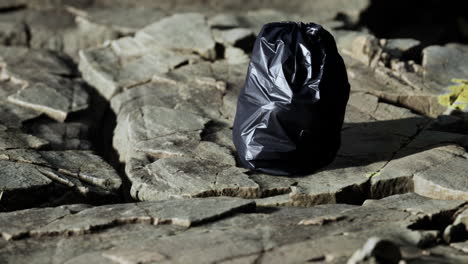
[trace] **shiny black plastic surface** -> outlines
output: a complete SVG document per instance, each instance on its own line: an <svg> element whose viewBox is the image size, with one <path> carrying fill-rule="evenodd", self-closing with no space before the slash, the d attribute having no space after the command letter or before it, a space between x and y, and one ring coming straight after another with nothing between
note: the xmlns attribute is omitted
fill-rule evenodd
<svg viewBox="0 0 468 264"><path fill-rule="evenodd" d="M336 44L331 34L319 25L312 23L276 22L264 25L255 42L244 87L239 96L233 130L233 139L242 165L248 168L275 175L299 175L311 173L333 161L340 146L341 129L350 90L345 65L337 50Z"/></svg>

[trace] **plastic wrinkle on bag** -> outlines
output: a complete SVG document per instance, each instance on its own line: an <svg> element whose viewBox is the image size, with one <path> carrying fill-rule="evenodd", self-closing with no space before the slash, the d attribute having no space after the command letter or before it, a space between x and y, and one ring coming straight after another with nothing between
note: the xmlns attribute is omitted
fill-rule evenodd
<svg viewBox="0 0 468 264"><path fill-rule="evenodd" d="M345 65L337 50L336 44L331 34L319 25L313 23L277 22L264 25L255 42L244 86L239 96L233 130L233 139L240 161L244 167L275 175L301 175L310 173L327 165L334 160L341 143L341 130L350 90Z"/></svg>

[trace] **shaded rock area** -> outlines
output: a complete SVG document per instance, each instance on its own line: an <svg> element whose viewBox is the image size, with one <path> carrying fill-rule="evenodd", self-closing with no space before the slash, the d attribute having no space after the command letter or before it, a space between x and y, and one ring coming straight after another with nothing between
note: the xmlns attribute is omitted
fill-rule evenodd
<svg viewBox="0 0 468 264"><path fill-rule="evenodd" d="M468 48L462 35L467 26L461 18L456 31L436 32L437 41L399 33L391 28L377 28L368 24L384 6L368 0L300 1L212 1L46 0L5 0L0 6L0 263L442 263L468 263L468 113ZM238 95L244 83L250 55L256 35L264 23L286 20L319 22L333 34L347 67L351 90L342 132L342 144L335 161L311 175L287 177L266 175L239 167L231 133ZM461 43L442 42L444 37Z"/></svg>
<svg viewBox="0 0 468 264"><path fill-rule="evenodd" d="M79 76L76 67L68 56L57 52L19 47L11 47L1 46L1 70L0 90L2 95L0 122L0 148L1 176L0 181L1 199L0 210L12 210L30 207L75 202L86 202L98 204L119 199L119 192L122 181L116 171L101 158L92 152L93 130L97 129L97 122L102 118L103 100L95 96L91 98L95 93Z"/></svg>

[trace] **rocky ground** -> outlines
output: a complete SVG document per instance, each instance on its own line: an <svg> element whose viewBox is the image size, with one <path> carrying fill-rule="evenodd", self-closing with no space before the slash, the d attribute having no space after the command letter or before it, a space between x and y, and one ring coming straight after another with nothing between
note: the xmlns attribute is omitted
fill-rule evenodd
<svg viewBox="0 0 468 264"><path fill-rule="evenodd" d="M384 263L468 263L468 45L463 44L468 22L459 18L460 35L434 30L433 39L415 39L390 31L388 36L375 35L364 22L378 16L369 12L380 9L368 0L322 0L311 3L293 0L285 7L283 1L218 1L42 0L1 0L0 5L0 210L0 263ZM321 24L334 35L347 67L352 89L342 133L343 144L335 161L327 167L311 175L296 177L272 176L251 172L237 166L231 132L237 97L244 81L250 53L256 34L265 22L286 20L314 21Z"/></svg>

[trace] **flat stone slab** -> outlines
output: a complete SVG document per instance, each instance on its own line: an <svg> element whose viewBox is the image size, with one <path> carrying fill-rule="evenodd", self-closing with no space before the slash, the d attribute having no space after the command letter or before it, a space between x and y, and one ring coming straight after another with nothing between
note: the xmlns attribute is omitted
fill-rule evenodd
<svg viewBox="0 0 468 264"><path fill-rule="evenodd" d="M129 124L131 128L129 135L131 141L135 142L140 141L144 141L176 133L177 132L184 132L201 131L208 120L205 118L190 113L163 107L151 106L143 106L137 111L132 112L129 116Z"/></svg>
<svg viewBox="0 0 468 264"><path fill-rule="evenodd" d="M425 79L434 81L443 86L451 85L452 79L456 79L465 78L468 74L468 70L466 66L466 61L468 58L468 51L449 45L445 46L429 46L423 50L423 57L422 66L424 70L423 74Z"/></svg>
<svg viewBox="0 0 468 264"><path fill-rule="evenodd" d="M147 54L147 56L140 56L132 57L120 62L120 58L118 53L122 47L115 45L123 45L122 43L113 45L113 50L109 47L99 48L80 52L80 62L79 67L84 79L93 86L107 99L111 98L123 89L149 82L156 75L165 73L172 69L178 65L188 62L190 58L195 57L192 55L183 55L179 53L159 48L152 48L149 55L146 49L137 48L138 52L142 52ZM128 54L120 54L122 56L131 56Z"/></svg>
<svg viewBox="0 0 468 264"><path fill-rule="evenodd" d="M257 208L251 201L232 198L211 198L120 204L91 207L80 205L71 205L52 208L32 209L0 214L0 222L4 227L1 232L4 238L0 252L5 263L17 262L22 263L34 259L38 263L49 263L54 252L59 249L53 256L54 260L65 263L80 263L84 261L111 263L118 261L171 263L188 261L208 263L221 262L225 260L251 263L256 260L265 263L289 261L304 262L311 259L328 259L340 263L345 262L356 251L362 248L372 236L390 241L402 254L403 260L423 260L430 257L433 261L442 260L456 260L464 257L445 247L425 247L426 254L418 247L435 240L437 231L417 228L426 219L438 218L449 223L452 216L465 205L465 201L452 201L434 200L414 194L404 194L367 202L362 207L340 204L318 206L309 208L285 207L267 210ZM14 253L27 245L29 249L20 256Z"/></svg>
<svg viewBox="0 0 468 264"><path fill-rule="evenodd" d="M67 205L54 208L30 209L1 214L2 229L1 234L5 240L18 239L27 236L36 236L78 234L89 233L98 228L106 228L110 225L122 225L134 223L147 223L153 225L162 225L166 224L187 227L201 224L240 212L248 212L254 210L255 204L249 200L221 198L207 198L207 199L173 200L153 202L118 204L93 207L82 205ZM18 218L25 223L17 223Z"/></svg>
<svg viewBox="0 0 468 264"><path fill-rule="evenodd" d="M11 103L7 101L8 96L12 95L18 92L22 87L21 85L5 80L0 82L0 112L2 113L0 117L0 123L8 127L13 128L18 128L22 126L23 122L36 118L42 114L36 111L19 106Z"/></svg>
<svg viewBox="0 0 468 264"><path fill-rule="evenodd" d="M6 79L13 84L4 84L9 85L18 84L21 88L14 93L8 95L8 101L22 107L46 114L51 118L63 123L70 113L81 111L89 108L89 97L83 83L72 78L76 71L70 65L70 58L53 52L36 50L31 50L24 48L18 48L0 47L0 61L4 61L3 71ZM12 53L18 56L11 56Z"/></svg>
<svg viewBox="0 0 468 264"><path fill-rule="evenodd" d="M160 83L150 82L124 91L114 96L110 102L112 109L118 116L119 121L123 121L130 112L142 106L157 106L169 108L174 108L180 101L178 90L179 90L179 85L172 83Z"/></svg>
<svg viewBox="0 0 468 264"><path fill-rule="evenodd" d="M147 25L159 20L168 15L165 11L156 8L138 7L128 8L120 7L111 8L94 7L88 8L73 8L69 7L67 10L76 16L77 24L83 26L87 26L98 30L103 27L107 28L116 32L121 35L125 35L133 33Z"/></svg>
<svg viewBox="0 0 468 264"><path fill-rule="evenodd" d="M438 159L427 170L420 170L414 173L414 190L415 192L425 196L439 199L456 200L468 200L468 185L465 173L468 168L468 156L464 148L458 147L452 147L445 150L447 151L449 156L444 162L440 162L443 158ZM434 149L433 152L438 151L441 156L445 154L442 149ZM444 178L440 176L444 174Z"/></svg>
<svg viewBox="0 0 468 264"><path fill-rule="evenodd" d="M88 94L82 84L71 82L65 79L55 80L46 78L43 82L29 84L15 94L8 97L9 101L20 106L44 113L57 121L64 122L70 112L75 112L87 109L89 106L88 102L89 102Z"/></svg>
<svg viewBox="0 0 468 264"><path fill-rule="evenodd" d="M0 23L6 23L10 26L0 28L0 35L5 34L9 38L4 41L6 45L18 44L36 49L51 50L59 52L63 52L76 59L79 50L93 47L102 43L107 40L111 40L121 36L121 31L103 24L97 24L83 18L82 13L70 12L77 9L69 6L51 6L52 3L40 3L38 1L26 1L28 6L35 6L35 8L28 8L13 10L10 12L3 12L0 16ZM70 5L80 5L77 3L70 3ZM7 35L13 30L13 34ZM38 2L34 4L31 2Z"/></svg>
<svg viewBox="0 0 468 264"><path fill-rule="evenodd" d="M210 77L193 77L186 68L190 66L185 66L170 73L164 81L156 81L129 89L115 96L111 101L111 106L117 115L117 125L114 132L113 144L119 153L120 160L124 161L130 157L132 152L143 152L155 157L186 156L195 156L203 152L204 158L208 157L206 152L197 147L201 139L200 134L211 118L226 123L219 110L222 105L222 83ZM224 151L218 151L212 146L210 151L216 151L220 154ZM233 157L227 157L232 165ZM177 118L178 122L174 122Z"/></svg>
<svg viewBox="0 0 468 264"><path fill-rule="evenodd" d="M409 191L413 191L419 194L437 199L465 199L467 189L462 178L464 177L462 172L466 166L466 151L462 146L468 145L468 137L465 135L427 130L422 132L403 149L395 154L391 161L390 161L372 176L371 183L371 196L377 198L399 193L404 193ZM444 178L439 176L444 174Z"/></svg>
<svg viewBox="0 0 468 264"><path fill-rule="evenodd" d="M20 131L12 129L9 130L5 129L4 130L0 129L0 150L17 149L27 149L29 148L34 149L38 149L47 145L49 142L40 138L33 136L34 135L25 134Z"/></svg>
<svg viewBox="0 0 468 264"><path fill-rule="evenodd" d="M259 186L244 173L246 169L243 169L209 160L203 160L183 157L177 158L173 157L160 159L143 167L136 161L131 161L126 168L126 172L132 182L131 195L140 200L159 200L171 198L194 197L227 196L233 196L251 198L258 196Z"/></svg>
<svg viewBox="0 0 468 264"><path fill-rule="evenodd" d="M135 37L140 40L142 39L148 42L161 47L174 50L180 50L186 52L195 52L206 58L211 59L215 59L215 44L205 17L203 15L196 13L188 13L184 14L177 14L164 18L159 21L144 28L136 33Z"/></svg>
<svg viewBox="0 0 468 264"><path fill-rule="evenodd" d="M2 180L0 188L2 191L2 210L8 210L46 203L55 196L60 196L70 192L86 197L105 200L105 196L114 196L119 189L122 183L120 177L115 170L98 156L86 151L41 151L21 149L0 151L0 161L2 164Z"/></svg>
<svg viewBox="0 0 468 264"><path fill-rule="evenodd" d="M30 235L30 231L57 220L89 208L90 206L78 204L79 205L65 205L57 207L28 209L7 213L2 213L2 229L1 234L4 240L18 239ZM19 224L18 220L23 221Z"/></svg>
<svg viewBox="0 0 468 264"><path fill-rule="evenodd" d="M130 145L133 145L135 150L147 153L155 157L169 157L173 155L180 156L191 151L191 148L196 147L200 138L200 134L205 125L209 120L202 117L188 112L170 109L169 108L152 106L144 106L132 112L128 116L128 140Z"/></svg>
<svg viewBox="0 0 468 264"><path fill-rule="evenodd" d="M14 47L0 46L0 61L5 63L4 67L7 75L19 79L28 78L28 74L30 75L37 72L47 72L55 75L72 76L76 74L76 70L70 65L70 59L62 54L57 52L45 50L33 49L29 49L25 47ZM33 72L28 72L28 70Z"/></svg>

